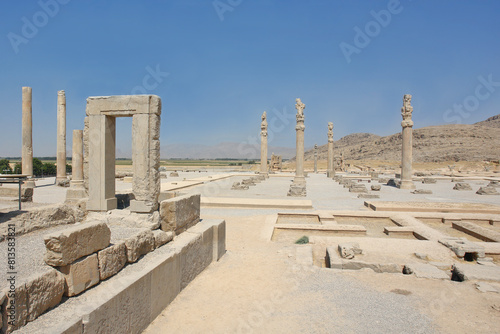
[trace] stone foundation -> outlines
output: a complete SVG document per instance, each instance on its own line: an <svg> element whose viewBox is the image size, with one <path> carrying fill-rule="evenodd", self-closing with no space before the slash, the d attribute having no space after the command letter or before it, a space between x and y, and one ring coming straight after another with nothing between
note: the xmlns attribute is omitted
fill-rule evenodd
<svg viewBox="0 0 500 334"><path fill-rule="evenodd" d="M27 332L62 333L140 333L162 312L189 283L211 263L219 260L225 254L225 220L204 220L177 237L173 241L162 247L165 251L158 254L152 253L144 268L113 278L113 282L99 289L99 285L89 292L86 300L76 305L71 318L55 317L43 317L32 323L28 323L24 329ZM20 319L20 326L24 325L31 315L28 301L32 302L37 299L27 293L26 284L18 285L18 315ZM59 283L57 292L51 300L55 302L64 289ZM6 316L5 308L9 299L5 298L2 310L5 322ZM99 257L95 253L89 257ZM57 308L50 312L58 312ZM99 252L100 256L106 249Z"/></svg>

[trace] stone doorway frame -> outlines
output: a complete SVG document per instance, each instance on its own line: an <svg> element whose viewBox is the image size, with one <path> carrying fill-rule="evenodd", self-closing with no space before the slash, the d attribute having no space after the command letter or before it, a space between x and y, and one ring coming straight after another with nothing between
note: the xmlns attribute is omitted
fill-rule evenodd
<svg viewBox="0 0 500 334"><path fill-rule="evenodd" d="M88 97L87 102L85 124L85 185L88 191L87 211L107 211L117 208L117 200L115 196L115 160L116 138L116 117L132 117L132 150L133 180L132 192L135 198L130 201L130 212L150 213L158 209L158 198L160 191L160 178L158 169L160 161L160 143L159 139L160 131L161 98L155 95L124 95L118 96Z"/></svg>

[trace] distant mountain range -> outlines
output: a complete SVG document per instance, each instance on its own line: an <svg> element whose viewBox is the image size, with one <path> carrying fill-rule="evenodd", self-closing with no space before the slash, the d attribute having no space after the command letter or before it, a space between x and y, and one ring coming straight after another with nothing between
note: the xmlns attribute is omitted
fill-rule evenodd
<svg viewBox="0 0 500 334"><path fill-rule="evenodd" d="M178 144L162 145L161 150L161 158L164 159L174 158L187 159L212 159L216 158L247 159L260 159L260 145L252 145L244 143L224 142L213 146L194 144ZM289 159L295 155L295 148L279 147L270 146L268 149L269 157L274 153L281 156L285 159Z"/></svg>
<svg viewBox="0 0 500 334"><path fill-rule="evenodd" d="M424 127L413 131L413 158L415 162L462 161L495 160L500 159L500 114L474 124L454 124ZM342 151L345 159L354 160L376 160L397 161L401 159L401 132L384 137L369 133L352 133L334 142L334 148L335 156L339 156ZM260 143L253 145L246 143L225 142L215 145L185 144L175 144L161 145L161 159L175 158L182 159L260 159ZM285 159L295 160L295 147L278 147L270 146L268 150L269 156L273 153L280 155ZM327 144L318 147L318 158L324 161L327 157ZM312 148L305 152L305 160L314 160L314 152ZM117 157L130 157L130 152L117 152Z"/></svg>
<svg viewBox="0 0 500 334"><path fill-rule="evenodd" d="M454 124L424 127L413 131L413 160L417 162L465 161L498 160L500 156L500 114L474 124ZM368 133L355 133L346 136L334 142L334 154L338 157L342 151L345 159L354 160L376 160L397 161L401 159L401 133L383 137ZM327 159L327 145L318 147L318 159ZM314 149L305 152L305 160L314 160Z"/></svg>

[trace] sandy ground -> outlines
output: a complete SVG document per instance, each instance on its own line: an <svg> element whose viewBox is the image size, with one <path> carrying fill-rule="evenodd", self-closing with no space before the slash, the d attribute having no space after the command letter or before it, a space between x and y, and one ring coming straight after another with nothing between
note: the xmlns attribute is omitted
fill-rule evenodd
<svg viewBox="0 0 500 334"><path fill-rule="evenodd" d="M273 222L272 216L227 217L227 252L220 262L213 264L200 274L144 332L145 334L162 333L392 333L465 333L470 332L497 333L500 326L500 293L480 293L471 282L459 283L448 281L421 279L400 274L376 274L368 270L351 272L299 265L295 260L295 245L268 241ZM494 285L500 289L500 284Z"/></svg>

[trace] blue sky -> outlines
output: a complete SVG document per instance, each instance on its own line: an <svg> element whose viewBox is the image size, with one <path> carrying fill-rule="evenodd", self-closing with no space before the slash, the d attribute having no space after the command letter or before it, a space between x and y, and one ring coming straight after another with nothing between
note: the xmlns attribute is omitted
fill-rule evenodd
<svg viewBox="0 0 500 334"><path fill-rule="evenodd" d="M461 1L388 0L380 1L303 1L235 0L205 1L128 1L62 0L12 1L0 3L0 120L0 156L21 156L21 86L33 87L33 136L35 156L56 156L56 106L58 90L65 90L67 98L67 149L71 151L71 133L73 129L82 129L87 97L139 93L156 94L162 98L161 144L196 144L213 145L223 142L246 142L259 135L261 113L266 110L270 119L275 119L271 146L295 146L294 111L295 98L299 96L306 105L306 147L327 142L327 122L333 122L336 139L356 131L387 135L400 131L402 98L405 93L413 94L415 127L461 122L472 123L500 113L500 1ZM131 151L131 120L119 119L117 134L117 153ZM357 50L346 58L342 45ZM453 105L465 105L461 112Z"/></svg>

